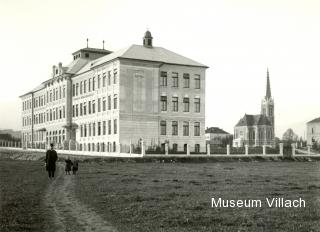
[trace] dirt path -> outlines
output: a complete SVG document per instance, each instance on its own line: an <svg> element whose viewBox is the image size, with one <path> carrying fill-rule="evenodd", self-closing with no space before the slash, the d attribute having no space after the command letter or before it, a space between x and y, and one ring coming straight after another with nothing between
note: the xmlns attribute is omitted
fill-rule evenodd
<svg viewBox="0 0 320 232"><path fill-rule="evenodd" d="M77 200L74 196L74 179L77 176L69 175L65 175L64 169L60 163L56 173L57 175L48 188L46 194L44 198L45 203L48 208L54 215L55 228L50 228L54 231L89 231L93 231L114 232L117 230L111 226L92 210Z"/></svg>

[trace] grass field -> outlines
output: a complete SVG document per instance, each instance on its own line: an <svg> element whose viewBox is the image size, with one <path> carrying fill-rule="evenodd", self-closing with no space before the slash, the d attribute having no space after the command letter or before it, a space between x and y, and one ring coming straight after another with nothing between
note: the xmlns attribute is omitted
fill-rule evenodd
<svg viewBox="0 0 320 232"><path fill-rule="evenodd" d="M223 163L202 163L198 164L186 163L147 163L143 164L131 163L82 163L80 172L76 179L76 196L95 209L98 213L121 231L274 231L320 231L320 204L319 200L320 186L320 162L227 162ZM284 197L289 199L304 198L307 208L211 208L211 197L222 197L226 199L264 199L268 197Z"/></svg>
<svg viewBox="0 0 320 232"><path fill-rule="evenodd" d="M169 231L320 231L320 162L294 161L279 160L275 161L248 159L229 162L218 162L212 159L209 164L202 159L191 160L187 159L175 160L180 162L169 162L171 158L166 159L165 164L156 159L147 159L138 164L139 159L85 159L80 162L80 169L78 175L69 177L64 175L63 169L59 169L60 177L54 182L49 182L43 166L41 155L28 154L26 157L35 161L0 159L0 231L54 231L57 221L52 211L44 201L49 189L58 188L56 199L63 199L78 203L76 209L85 208L92 210L101 218L121 232ZM211 208L211 197L229 199L259 199L263 200L267 197L284 197L288 199L296 199L300 197L306 201L306 208L223 208ZM55 204L62 218L73 214L67 204ZM23 159L23 154L19 154L14 158ZM13 156L14 152L6 155L1 157ZM93 220L95 213L90 213ZM64 218L61 223L68 221ZM71 184L69 189L66 184ZM64 188L69 192L63 192Z"/></svg>
<svg viewBox="0 0 320 232"><path fill-rule="evenodd" d="M7 232L18 231L46 231L47 229L52 223L50 218L52 218L49 211L45 210L42 198L49 182L43 166L43 162L35 161L8 160L0 159L0 231L2 232L9 231Z"/></svg>

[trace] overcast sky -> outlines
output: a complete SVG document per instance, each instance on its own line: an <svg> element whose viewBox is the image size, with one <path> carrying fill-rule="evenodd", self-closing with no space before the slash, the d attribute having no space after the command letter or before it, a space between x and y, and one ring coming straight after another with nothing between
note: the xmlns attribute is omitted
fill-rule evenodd
<svg viewBox="0 0 320 232"><path fill-rule="evenodd" d="M21 108L19 96L25 93L50 77L52 65L61 62L65 65L72 61L71 53L86 46L86 38L89 38L89 47L102 47L102 40L106 41L105 48L114 51L133 44L142 44L142 37L147 28L152 32L154 46L160 46L210 66L206 73L206 126L217 126L233 134L233 127L244 114L259 114L261 101L265 93L267 68L269 68L272 94L275 104L276 136L281 137L284 131L290 127L300 135L304 136L306 122L320 115L320 71L319 67L320 45L320 1L303 0L299 1L287 0L239 0L182 1L164 0L158 1L92 0L88 1L74 0L65 1L61 0L48 1L42 0L0 0L0 60L1 68L0 81L0 128L21 129Z"/></svg>

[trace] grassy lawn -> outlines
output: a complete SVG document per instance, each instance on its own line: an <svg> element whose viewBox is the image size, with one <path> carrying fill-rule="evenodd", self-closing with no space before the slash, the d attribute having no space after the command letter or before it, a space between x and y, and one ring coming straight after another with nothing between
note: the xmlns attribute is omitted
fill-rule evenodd
<svg viewBox="0 0 320 232"><path fill-rule="evenodd" d="M320 225L320 162L232 162L210 163L137 163L119 162L111 163L103 162L81 163L79 174L76 179L76 196L82 201L89 205L105 219L110 222L121 231L129 232L154 231L288 231L319 231ZM211 208L211 197L221 197L225 199L259 199L263 200L267 197L284 197L288 199L296 199L300 197L306 201L306 208L268 208L264 206L260 208Z"/></svg>
<svg viewBox="0 0 320 232"><path fill-rule="evenodd" d="M44 172L43 162L35 161L21 161L0 159L0 232L11 231L47 231L51 224L50 213L44 210L42 198L47 186L48 180L45 170Z"/></svg>

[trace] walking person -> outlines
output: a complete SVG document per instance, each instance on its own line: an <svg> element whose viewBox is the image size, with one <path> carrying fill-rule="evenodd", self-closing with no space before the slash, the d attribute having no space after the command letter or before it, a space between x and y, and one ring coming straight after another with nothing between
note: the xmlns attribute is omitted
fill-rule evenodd
<svg viewBox="0 0 320 232"><path fill-rule="evenodd" d="M54 145L52 142L50 145L51 149L46 151L46 161L45 159L46 165L46 170L48 171L49 179L54 178L54 174L56 167L56 162L58 158L57 153L54 149L53 150Z"/></svg>
<svg viewBox="0 0 320 232"><path fill-rule="evenodd" d="M69 157L69 155L65 161L66 165L65 163L65 170L66 174L69 174L70 175L71 168L73 164Z"/></svg>

